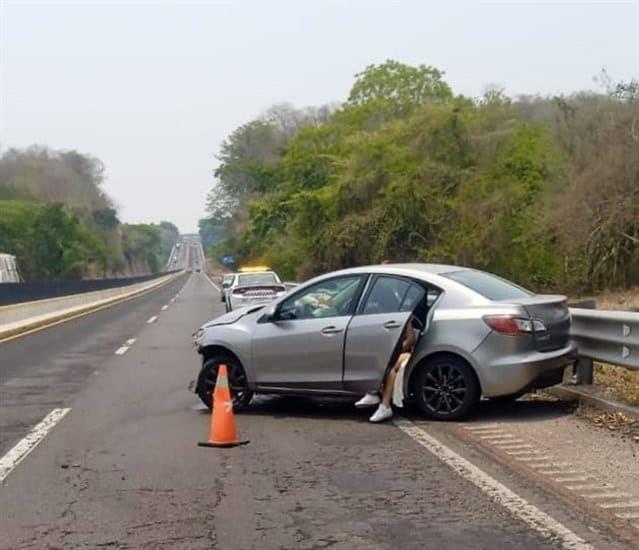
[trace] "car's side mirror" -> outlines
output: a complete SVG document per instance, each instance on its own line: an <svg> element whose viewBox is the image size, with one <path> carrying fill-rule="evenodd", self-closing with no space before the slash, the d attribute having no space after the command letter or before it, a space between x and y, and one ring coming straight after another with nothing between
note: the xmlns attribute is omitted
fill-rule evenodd
<svg viewBox="0 0 639 550"><path fill-rule="evenodd" d="M226 288L225 289L230 287L230 283L226 282L223 282L222 284L222 288Z"/></svg>
<svg viewBox="0 0 639 550"><path fill-rule="evenodd" d="M263 310L263 314L259 318L258 322L263 323L274 322L277 317L277 309L276 305L270 305Z"/></svg>

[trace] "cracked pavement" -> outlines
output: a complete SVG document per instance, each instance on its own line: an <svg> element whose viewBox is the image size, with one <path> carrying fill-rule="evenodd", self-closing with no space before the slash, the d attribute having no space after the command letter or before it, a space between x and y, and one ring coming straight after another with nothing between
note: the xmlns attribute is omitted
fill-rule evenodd
<svg viewBox="0 0 639 550"><path fill-rule="evenodd" d="M0 549L170 548L175 549L261 549L480 548L515 547L524 549L560 547L541 536L392 425L369 425L366 411L356 411L348 400L257 397L248 412L236 416L240 435L251 444L233 449L199 448L196 443L208 434L209 415L186 388L199 367L189 335L204 321L222 312L218 296L202 275L196 274L145 297L116 307L101 318L89 316L84 323L71 322L13 342L11 349L0 347L0 356L29 363L22 369L3 370L1 420L3 453L52 407L65 406L73 409L8 477L0 489ZM627 548L603 529L592 529L587 518L566 508L566 504L502 470L492 473L566 523L602 548ZM157 313L186 280L184 290L152 326L145 323L146 316ZM55 379L68 382L57 387L54 380L38 385L38 375L56 366ZM125 355L113 355L114 349L131 336L137 339ZM481 466L482 457L469 456ZM64 363L71 352L76 359Z"/></svg>

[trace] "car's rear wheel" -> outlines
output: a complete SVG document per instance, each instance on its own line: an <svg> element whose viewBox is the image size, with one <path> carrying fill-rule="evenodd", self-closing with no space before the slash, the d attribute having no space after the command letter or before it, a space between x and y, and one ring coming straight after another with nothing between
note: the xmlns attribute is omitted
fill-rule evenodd
<svg viewBox="0 0 639 550"><path fill-rule="evenodd" d="M413 389L416 401L422 413L429 418L440 420L457 420L469 414L478 403L480 396L480 388L475 374L471 367L461 358L450 355L442 355L427 360L419 369L415 377Z"/></svg>
<svg viewBox="0 0 639 550"><path fill-rule="evenodd" d="M241 364L233 356L220 354L206 359L199 374L197 388L197 394L205 405L210 409L213 403L213 394L220 365L225 364L227 368L229 383L234 411L238 411L247 408L253 396L253 392L249 391L247 377Z"/></svg>

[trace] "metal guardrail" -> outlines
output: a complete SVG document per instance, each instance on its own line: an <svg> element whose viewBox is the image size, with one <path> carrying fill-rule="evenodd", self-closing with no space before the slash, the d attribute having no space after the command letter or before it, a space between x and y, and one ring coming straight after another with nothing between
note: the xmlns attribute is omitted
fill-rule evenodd
<svg viewBox="0 0 639 550"><path fill-rule="evenodd" d="M588 359L639 370L639 313L620 311L610 311L574 308L569 308L572 316L571 338L576 343L579 355Z"/></svg>

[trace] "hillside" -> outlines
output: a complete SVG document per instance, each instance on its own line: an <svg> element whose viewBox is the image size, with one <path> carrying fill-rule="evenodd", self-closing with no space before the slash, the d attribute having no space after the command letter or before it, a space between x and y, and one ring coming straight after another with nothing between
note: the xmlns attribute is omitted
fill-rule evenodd
<svg viewBox="0 0 639 550"><path fill-rule="evenodd" d="M32 147L24 150L10 149L0 158L0 252L15 254L22 277L27 281L138 275L162 271L172 245L179 239L178 229L168 221L157 224L122 224L113 203L101 187L104 175L104 167L98 159L72 151L55 151L42 147Z"/></svg>

